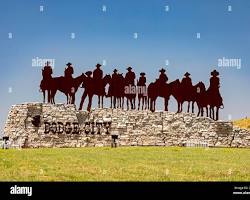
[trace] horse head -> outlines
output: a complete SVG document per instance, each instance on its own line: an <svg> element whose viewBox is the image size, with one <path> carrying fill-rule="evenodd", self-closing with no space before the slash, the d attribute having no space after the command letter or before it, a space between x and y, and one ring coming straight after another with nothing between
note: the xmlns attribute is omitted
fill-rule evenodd
<svg viewBox="0 0 250 200"><path fill-rule="evenodd" d="M112 79L110 74L106 74L103 79L104 86L106 86L106 85L111 83L111 79Z"/></svg>
<svg viewBox="0 0 250 200"><path fill-rule="evenodd" d="M204 93L206 90L204 83L201 81L199 83L194 86L196 93Z"/></svg>

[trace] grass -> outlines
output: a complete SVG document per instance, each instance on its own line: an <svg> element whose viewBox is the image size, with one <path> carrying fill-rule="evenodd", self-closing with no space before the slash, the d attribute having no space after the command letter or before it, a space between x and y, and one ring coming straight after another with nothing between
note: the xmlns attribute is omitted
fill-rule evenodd
<svg viewBox="0 0 250 200"><path fill-rule="evenodd" d="M250 130L250 118L244 118L246 119L242 119L234 121L234 125L239 126L237 127L244 128Z"/></svg>
<svg viewBox="0 0 250 200"><path fill-rule="evenodd" d="M87 148L76 148L24 149L20 150L14 149L4 150L0 150L0 180L3 181L250 181L250 149L216 148L196 148L174 147L121 147L117 148L101 147Z"/></svg>

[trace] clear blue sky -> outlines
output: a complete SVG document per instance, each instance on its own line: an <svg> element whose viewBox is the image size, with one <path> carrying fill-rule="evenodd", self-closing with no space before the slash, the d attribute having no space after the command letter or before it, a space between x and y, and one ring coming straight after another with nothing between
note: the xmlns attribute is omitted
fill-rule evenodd
<svg viewBox="0 0 250 200"><path fill-rule="evenodd" d="M97 62L107 61L107 65L103 67L104 73L111 73L113 68L117 68L125 74L127 65L131 65L138 75L142 70L146 72L148 81L154 80L158 75L159 68L165 67L170 80L181 78L186 71L190 72L194 84L201 80L205 82L207 87L211 70L216 69L221 73L221 93L224 99L225 108L221 113L221 118L227 119L229 114L235 119L250 116L249 98L250 72L249 66L250 62L250 0L244 0L126 0L74 0L70 1L48 0L33 1L29 0L1 0L0 5L1 9L0 16L0 42L1 46L0 53L1 62L0 73L0 87L1 91L0 108L0 127L3 128L9 109L12 104L34 101L42 102L42 94L38 92L41 78L41 68L32 66L32 59L37 57L55 59L54 77L62 75L67 62L72 62L75 69L75 75L79 74L93 68ZM240 58L242 63L241 69L232 68L218 68L218 59L223 57L230 58ZM170 105L170 111L176 111L176 102L171 98ZM65 102L65 97L58 93L57 102ZM77 98L80 99L83 90L79 90ZM132 38L135 32L139 34L137 39ZM195 38L198 31L201 35L200 39ZM8 33L12 33L13 39L8 39ZM169 12L165 11L165 5L169 5ZM232 5L232 11L228 12L228 5ZM39 7L44 5L44 11L40 12ZM75 33L75 39L70 38L71 33ZM102 5L106 6L106 12L102 11ZM165 60L169 60L169 66L165 66ZM159 105L164 102L159 98ZM8 92L10 86L13 92ZM109 105L108 100L105 105Z"/></svg>

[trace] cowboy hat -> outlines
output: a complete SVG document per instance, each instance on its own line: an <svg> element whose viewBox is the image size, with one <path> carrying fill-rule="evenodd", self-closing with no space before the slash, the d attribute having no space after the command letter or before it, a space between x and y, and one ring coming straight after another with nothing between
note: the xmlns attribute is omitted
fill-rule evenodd
<svg viewBox="0 0 250 200"><path fill-rule="evenodd" d="M99 62L98 64L97 62L96 67L101 67L102 66Z"/></svg>
<svg viewBox="0 0 250 200"><path fill-rule="evenodd" d="M146 74L143 72L141 72L140 75L143 76Z"/></svg>
<svg viewBox="0 0 250 200"><path fill-rule="evenodd" d="M92 71L87 71L85 74L88 76L90 76L92 73Z"/></svg>
<svg viewBox="0 0 250 200"><path fill-rule="evenodd" d="M65 65L69 66L73 64L72 63L69 62Z"/></svg>
<svg viewBox="0 0 250 200"><path fill-rule="evenodd" d="M211 73L212 76L218 76L219 74L220 73L216 70L213 70Z"/></svg>
<svg viewBox="0 0 250 200"><path fill-rule="evenodd" d="M162 69L159 70L159 72L165 72L166 70L162 68Z"/></svg>
<svg viewBox="0 0 250 200"><path fill-rule="evenodd" d="M190 74L191 73L187 72L183 75L187 77L188 76L190 76Z"/></svg>
<svg viewBox="0 0 250 200"><path fill-rule="evenodd" d="M115 69L114 68L113 72L117 72L119 70Z"/></svg>
<svg viewBox="0 0 250 200"><path fill-rule="evenodd" d="M133 68L129 66L127 69L127 70L131 70Z"/></svg>

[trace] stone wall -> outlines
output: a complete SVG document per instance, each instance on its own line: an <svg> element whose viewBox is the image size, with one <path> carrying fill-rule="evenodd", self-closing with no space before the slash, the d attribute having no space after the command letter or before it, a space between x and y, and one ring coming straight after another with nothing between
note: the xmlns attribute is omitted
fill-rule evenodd
<svg viewBox="0 0 250 200"><path fill-rule="evenodd" d="M233 127L232 122L224 121L215 122L209 118L203 117L198 117L194 114L188 113L154 112L146 111L127 111L119 109L95 109L90 112L84 111L77 111L74 105L33 103L27 103L12 106L7 119L4 131L5 136L9 136L11 147L28 147L32 148L43 147L75 147L98 146L110 146L112 142L112 135L116 135L118 146L193 146L226 147L250 147L250 133L246 130Z"/></svg>

